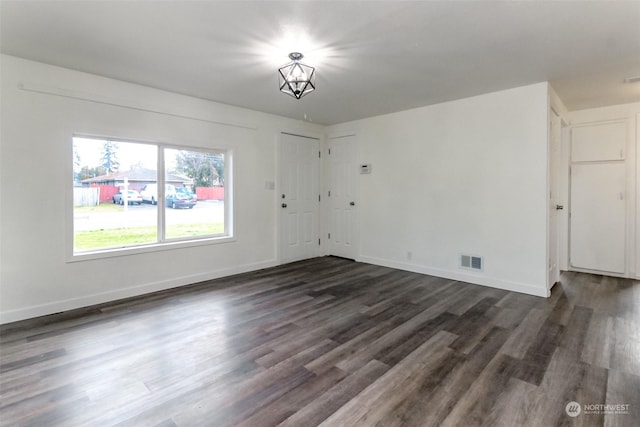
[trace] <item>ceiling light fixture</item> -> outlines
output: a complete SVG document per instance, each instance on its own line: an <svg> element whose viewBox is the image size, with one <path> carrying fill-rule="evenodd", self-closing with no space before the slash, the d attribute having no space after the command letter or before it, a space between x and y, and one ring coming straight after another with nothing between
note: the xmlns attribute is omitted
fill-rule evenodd
<svg viewBox="0 0 640 427"><path fill-rule="evenodd" d="M315 90L315 69L312 67L299 62L305 56L298 52L293 52L288 55L292 62L278 69L279 83L279 87L280 91L285 93L298 99Z"/></svg>

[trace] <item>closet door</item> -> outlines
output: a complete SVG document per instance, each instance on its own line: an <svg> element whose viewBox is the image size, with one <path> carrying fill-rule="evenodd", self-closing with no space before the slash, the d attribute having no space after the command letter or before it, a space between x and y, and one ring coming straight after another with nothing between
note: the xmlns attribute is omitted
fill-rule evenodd
<svg viewBox="0 0 640 427"><path fill-rule="evenodd" d="M357 256L356 233L356 189L357 167L355 155L356 136L347 136L345 137L333 138L329 140L329 155L328 153L330 183L328 195L329 207L329 254L355 260Z"/></svg>
<svg viewBox="0 0 640 427"><path fill-rule="evenodd" d="M571 170L570 255L571 266L577 268L624 274L626 253L626 210L625 193L626 172L624 162L604 162L602 163L581 163L573 164Z"/></svg>
<svg viewBox="0 0 640 427"><path fill-rule="evenodd" d="M572 162L605 161L623 161L625 157L626 142L627 134L627 124L623 120L618 122L602 123L594 124L583 126L577 126L572 129L572 143L571 158Z"/></svg>
<svg viewBox="0 0 640 427"><path fill-rule="evenodd" d="M624 120L593 123L575 126L572 130L571 150L570 201L570 263L571 267L605 273L625 274L627 253L627 176L626 147L628 131L628 123Z"/></svg>

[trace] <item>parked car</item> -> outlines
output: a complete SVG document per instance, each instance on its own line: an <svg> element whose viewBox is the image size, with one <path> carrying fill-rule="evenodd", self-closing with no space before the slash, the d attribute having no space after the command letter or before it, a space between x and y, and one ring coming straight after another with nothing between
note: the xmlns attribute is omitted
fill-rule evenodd
<svg viewBox="0 0 640 427"><path fill-rule="evenodd" d="M192 191L187 188L178 188L172 193L165 195L166 206L171 207L174 209L181 208L188 208L190 209L194 207L197 201L196 195Z"/></svg>
<svg viewBox="0 0 640 427"><path fill-rule="evenodd" d="M136 204L140 205L142 202L142 198L139 192L133 190L129 190L126 198L128 205ZM122 191L118 191L120 192L115 193L112 198L113 202L118 204L123 205L125 199L123 196Z"/></svg>
<svg viewBox="0 0 640 427"><path fill-rule="evenodd" d="M154 184L146 184L141 190L142 201L147 202L156 205L158 200L157 188L157 184L153 183ZM167 198L171 195L175 193L176 189L174 185L170 184L165 184L165 198Z"/></svg>

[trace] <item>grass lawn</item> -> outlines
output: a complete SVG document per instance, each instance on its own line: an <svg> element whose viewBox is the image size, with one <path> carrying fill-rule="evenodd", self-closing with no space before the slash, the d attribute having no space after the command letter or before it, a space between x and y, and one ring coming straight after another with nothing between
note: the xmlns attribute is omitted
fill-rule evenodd
<svg viewBox="0 0 640 427"><path fill-rule="evenodd" d="M108 229L76 232L74 238L74 250L86 250L128 246L157 242L157 229L154 225L147 227L136 227L113 229ZM169 226L166 231L167 238L177 238L208 235L224 233L224 226L222 222L217 223L180 224Z"/></svg>

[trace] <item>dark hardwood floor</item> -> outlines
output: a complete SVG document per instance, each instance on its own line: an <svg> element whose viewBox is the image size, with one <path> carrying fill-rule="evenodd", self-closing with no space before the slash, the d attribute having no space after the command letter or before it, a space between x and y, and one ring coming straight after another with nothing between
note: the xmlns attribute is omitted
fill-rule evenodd
<svg viewBox="0 0 640 427"><path fill-rule="evenodd" d="M575 425L639 426L640 414L640 281L566 272L550 298L546 299L334 258L314 259L94 307L2 326L1 333L1 386L0 423L4 426L112 426L275 426L354 426L358 425L405 426L538 426ZM580 403L581 414L570 418L564 409L571 400Z"/></svg>

